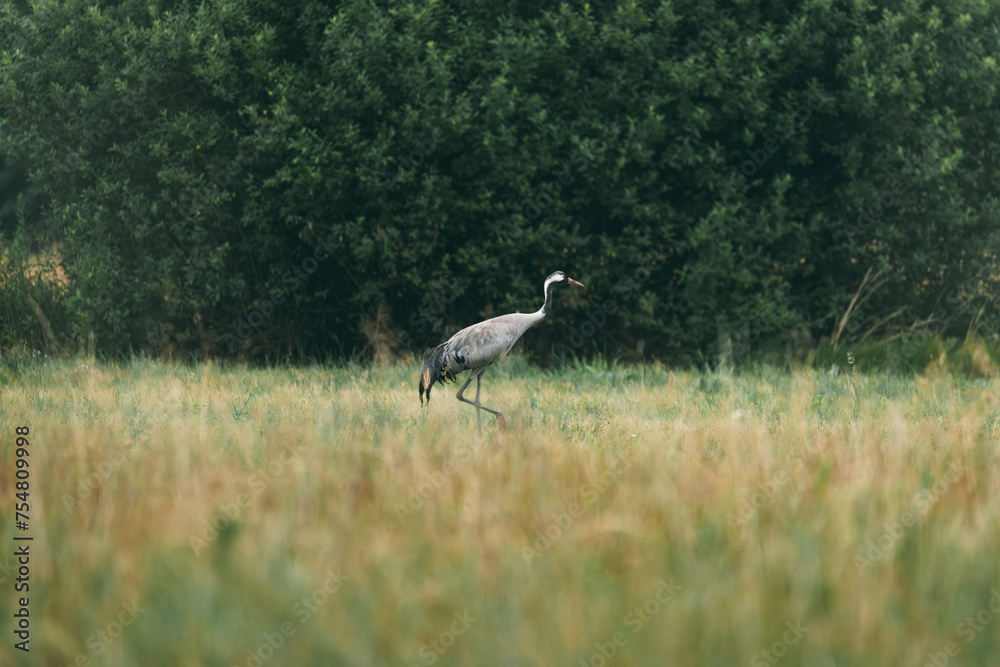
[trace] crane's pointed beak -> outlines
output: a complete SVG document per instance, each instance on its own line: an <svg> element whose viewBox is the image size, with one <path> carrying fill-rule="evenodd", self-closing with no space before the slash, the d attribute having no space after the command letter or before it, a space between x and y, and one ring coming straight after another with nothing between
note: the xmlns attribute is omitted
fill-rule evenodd
<svg viewBox="0 0 1000 667"><path fill-rule="evenodd" d="M583 284L571 278L567 277L567 280L568 284L577 286L582 287L586 287Z"/></svg>

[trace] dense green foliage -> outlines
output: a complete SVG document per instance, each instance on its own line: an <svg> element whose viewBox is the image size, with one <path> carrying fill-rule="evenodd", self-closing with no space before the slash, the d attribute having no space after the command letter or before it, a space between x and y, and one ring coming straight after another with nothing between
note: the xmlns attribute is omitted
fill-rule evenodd
<svg viewBox="0 0 1000 667"><path fill-rule="evenodd" d="M554 320L525 339L530 354L639 351L678 362L714 354L729 337L736 358L775 345L813 345L824 335L843 340L928 328L933 334L995 333L998 233L1000 5L986 0L951 0L940 7L921 2L680 0L676 2L406 3L216 0L200 4L69 2L3 5L0 151L10 163L27 163L44 208L40 223L21 232L58 242L69 286L61 311L47 315L69 347L93 337L99 349L201 350L210 355L359 355L419 350L479 318L540 306L543 277L562 268L588 288L558 293ZM0 337L16 337L9 317ZM840 323L867 275L861 295Z"/></svg>

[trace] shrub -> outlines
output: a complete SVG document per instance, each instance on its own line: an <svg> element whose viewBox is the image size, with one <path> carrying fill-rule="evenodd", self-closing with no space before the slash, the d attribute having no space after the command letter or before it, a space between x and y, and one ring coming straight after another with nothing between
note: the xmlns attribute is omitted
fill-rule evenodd
<svg viewBox="0 0 1000 667"><path fill-rule="evenodd" d="M0 132L0 152L31 165L32 179L47 199L46 220L60 233L71 313L92 312L79 326L105 351L140 349L272 356L353 355L421 348L480 318L539 307L543 277L560 268L589 285L586 291L559 294L551 325L532 333L524 345L540 361L609 301L616 311L570 354L637 352L682 362L713 355L727 340L746 357L794 327L819 339L834 329L869 269L875 277L841 335L857 339L874 329L891 336L944 310L941 333L963 333L975 311L994 310L997 280L998 66L994 51L1000 6L969 0L933 6L911 1L876 5L817 0L794 2L553 3L471 2L456 8L428 3L211 1L193 7L69 0L24 11L5 3ZM318 248L328 248L332 261L312 263ZM663 258L655 271L643 272L651 257Z"/></svg>

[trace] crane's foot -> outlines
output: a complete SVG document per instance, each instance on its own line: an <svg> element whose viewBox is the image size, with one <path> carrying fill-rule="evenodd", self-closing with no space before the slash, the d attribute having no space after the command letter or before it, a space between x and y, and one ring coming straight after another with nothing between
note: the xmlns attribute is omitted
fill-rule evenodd
<svg viewBox="0 0 1000 667"><path fill-rule="evenodd" d="M503 415L498 413L496 416L496 421L498 428L501 432L506 432L506 424L505 419Z"/></svg>

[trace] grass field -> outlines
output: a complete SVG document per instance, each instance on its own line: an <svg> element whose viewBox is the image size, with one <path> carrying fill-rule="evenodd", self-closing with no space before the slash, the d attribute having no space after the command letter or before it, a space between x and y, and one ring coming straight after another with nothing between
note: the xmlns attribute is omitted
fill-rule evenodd
<svg viewBox="0 0 1000 667"><path fill-rule="evenodd" d="M1000 383L995 379L970 379L941 372L913 378L764 368L735 374L674 371L661 367L583 366L542 373L514 357L486 373L483 402L507 413L508 431L497 433L490 418L477 437L474 410L454 400L455 387L436 387L428 410L418 405L416 366L255 370L142 362L118 365L79 361L22 362L0 374L0 521L5 545L0 552L0 664L247 667L281 665L1000 665ZM14 649L17 602L13 535L30 535L30 655ZM28 531L15 529L15 431L29 426L30 518Z"/></svg>

